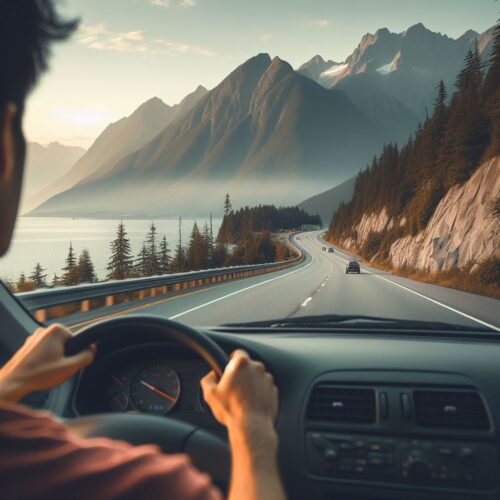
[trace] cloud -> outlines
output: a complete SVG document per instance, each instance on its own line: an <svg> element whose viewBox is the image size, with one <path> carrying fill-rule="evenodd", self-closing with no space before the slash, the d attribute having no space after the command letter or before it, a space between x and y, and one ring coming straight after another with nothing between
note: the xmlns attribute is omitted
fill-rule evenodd
<svg viewBox="0 0 500 500"><path fill-rule="evenodd" d="M266 42L270 42L273 38L273 34L269 33L263 33L256 35L256 37L259 41L266 43Z"/></svg>
<svg viewBox="0 0 500 500"><path fill-rule="evenodd" d="M115 32L110 30L104 23L93 25L82 25L78 31L77 42L91 49L100 50L130 52L157 54L164 54L173 56L184 54L193 54L211 57L219 55L218 53L209 48L191 44L178 42L161 38L148 38L143 31Z"/></svg>
<svg viewBox="0 0 500 500"><path fill-rule="evenodd" d="M170 7L171 3L171 0L149 0L150 5L159 7L163 7L165 8ZM179 0L178 5L182 8L189 8L193 7L197 5L197 0Z"/></svg>
<svg viewBox="0 0 500 500"><path fill-rule="evenodd" d="M306 28L325 28L329 26L330 25L330 21L326 19L320 19L322 20L318 20L307 22L305 25Z"/></svg>

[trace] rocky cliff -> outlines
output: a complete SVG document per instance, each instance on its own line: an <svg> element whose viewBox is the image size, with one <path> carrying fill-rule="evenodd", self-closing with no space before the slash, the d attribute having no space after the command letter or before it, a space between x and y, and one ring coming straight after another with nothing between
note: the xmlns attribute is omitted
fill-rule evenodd
<svg viewBox="0 0 500 500"><path fill-rule="evenodd" d="M389 257L395 267L399 268L406 266L412 269L435 272L463 266L470 262L479 263L494 255L500 257L500 218L492 216L492 204L500 195L500 157L496 157L482 165L466 183L452 187L441 200L425 229L413 237L409 235L396 240L390 247ZM348 247L362 247L370 233L380 233L391 229L396 225L404 226L406 221L389 218L385 209L378 213L365 214L355 229L356 238L349 238L342 241L342 245Z"/></svg>

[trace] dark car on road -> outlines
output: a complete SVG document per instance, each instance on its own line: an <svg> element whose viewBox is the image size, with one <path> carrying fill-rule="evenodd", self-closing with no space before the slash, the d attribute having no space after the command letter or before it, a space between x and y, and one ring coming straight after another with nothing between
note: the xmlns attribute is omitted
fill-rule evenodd
<svg viewBox="0 0 500 500"><path fill-rule="evenodd" d="M334 249L331 247L329 247L328 250L329 253L334 253Z"/></svg>
<svg viewBox="0 0 500 500"><path fill-rule="evenodd" d="M324 245L322 248L322 251L326 251L326 247Z"/></svg>
<svg viewBox="0 0 500 500"><path fill-rule="evenodd" d="M353 273L361 274L360 273L360 266L358 262L354 261L349 261L346 266L346 274Z"/></svg>

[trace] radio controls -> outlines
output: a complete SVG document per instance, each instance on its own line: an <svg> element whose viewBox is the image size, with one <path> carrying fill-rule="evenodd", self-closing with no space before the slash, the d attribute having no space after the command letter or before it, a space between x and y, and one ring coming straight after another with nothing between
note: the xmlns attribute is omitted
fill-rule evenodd
<svg viewBox="0 0 500 500"><path fill-rule="evenodd" d="M483 442L463 443L415 439L394 437L338 434L319 431L307 433L307 454L310 470L316 474L332 480L337 479L357 477L365 481L386 481L438 487L488 488L495 484L498 459L495 445Z"/></svg>

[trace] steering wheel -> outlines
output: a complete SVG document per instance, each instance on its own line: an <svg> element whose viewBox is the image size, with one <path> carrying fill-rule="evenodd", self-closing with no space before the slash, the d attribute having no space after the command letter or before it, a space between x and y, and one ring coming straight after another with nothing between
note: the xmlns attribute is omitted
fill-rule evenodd
<svg viewBox="0 0 500 500"><path fill-rule="evenodd" d="M164 453L185 453L189 455L194 465L201 470L210 474L215 482L227 483L229 478L230 456L226 441L209 432L187 423L165 416L158 416L142 414L117 414L112 413L79 417L66 422L69 428L81 437L104 437L123 440L135 445L156 443ZM147 315L125 316L97 323L82 330L65 343L65 355L73 355L92 344L96 344L99 355L99 347L111 342L111 346L122 345L133 335L137 338L137 332L151 339L162 341L175 341L194 351L204 359L217 374L221 376L228 362L228 358L224 351L211 339L206 334L179 323L156 316Z"/></svg>

